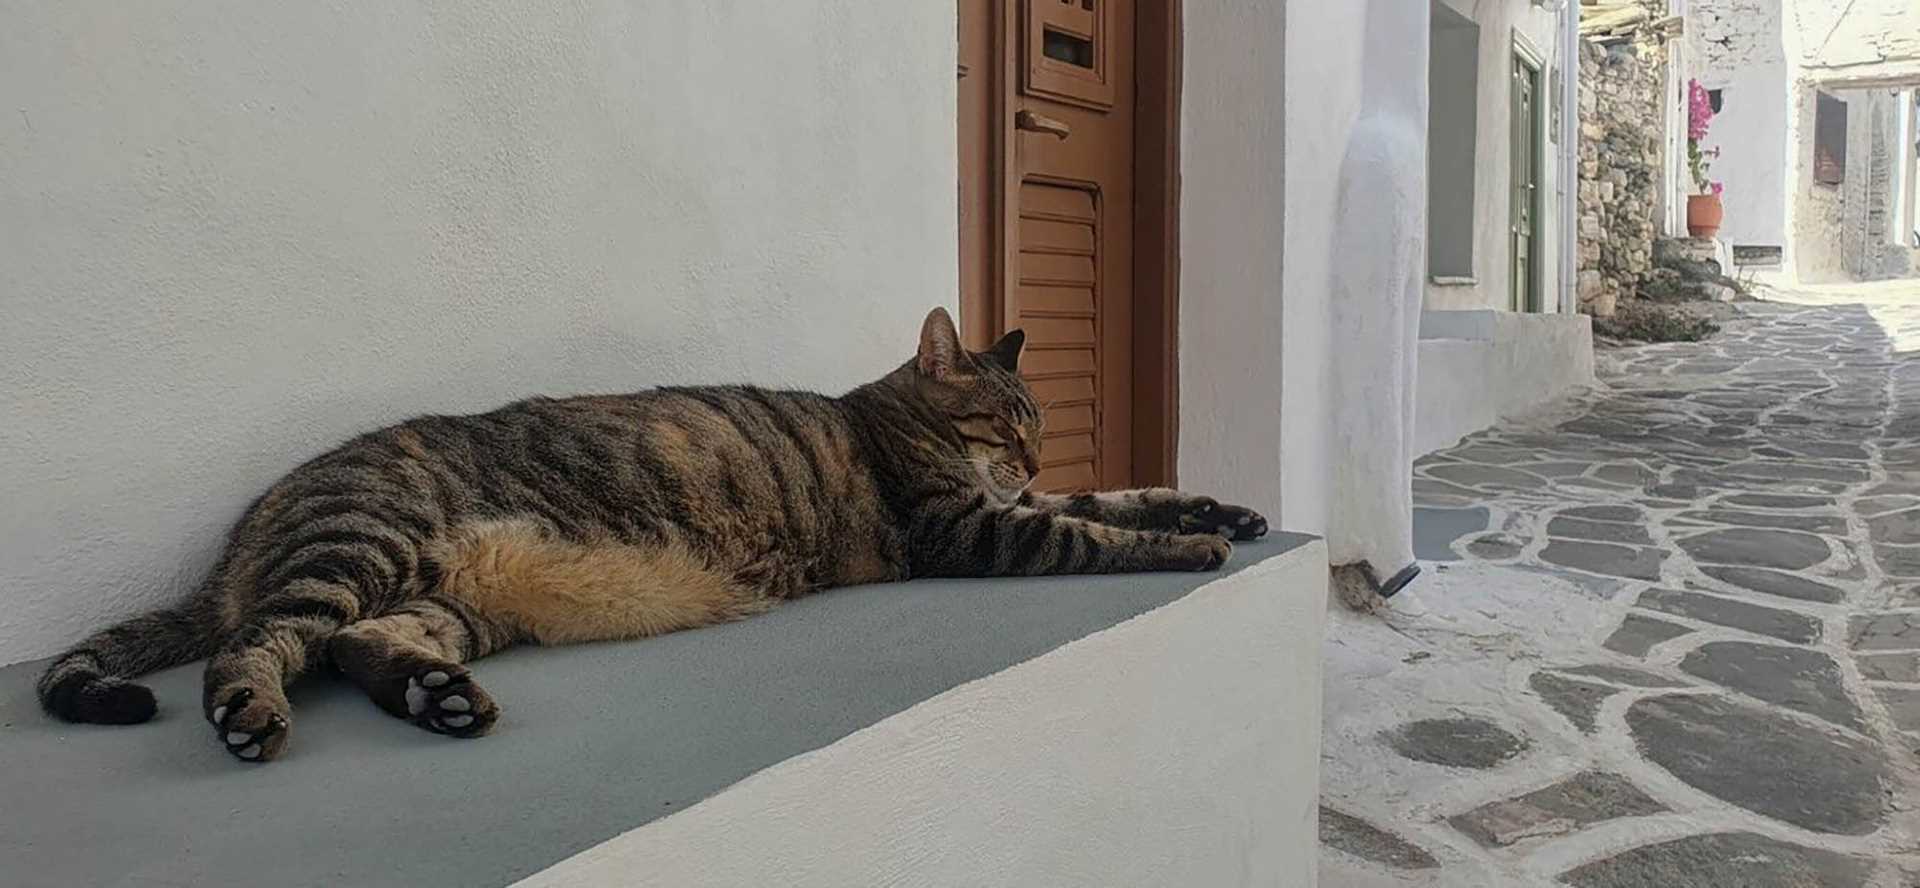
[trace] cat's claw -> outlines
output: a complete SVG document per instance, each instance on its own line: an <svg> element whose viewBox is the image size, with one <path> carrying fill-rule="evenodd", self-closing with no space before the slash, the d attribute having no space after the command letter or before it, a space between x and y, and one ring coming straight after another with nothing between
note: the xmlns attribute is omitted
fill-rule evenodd
<svg viewBox="0 0 1920 888"><path fill-rule="evenodd" d="M245 762L264 762L278 758L286 748L290 735L290 720L283 701L275 701L256 695L253 688L241 687L228 693L221 704L214 707L208 717L221 741L229 753Z"/></svg>
<svg viewBox="0 0 1920 888"><path fill-rule="evenodd" d="M1183 531L1194 533L1207 533L1238 541L1255 540L1265 536L1269 529L1267 520L1258 513L1245 507L1221 503L1211 498L1203 497L1195 500L1180 517Z"/></svg>

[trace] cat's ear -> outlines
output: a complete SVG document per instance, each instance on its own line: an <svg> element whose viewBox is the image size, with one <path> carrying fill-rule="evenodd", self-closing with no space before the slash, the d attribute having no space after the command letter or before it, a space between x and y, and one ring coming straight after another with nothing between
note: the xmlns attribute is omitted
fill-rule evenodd
<svg viewBox="0 0 1920 888"><path fill-rule="evenodd" d="M1007 333L984 353L986 357L1009 372L1017 372L1019 359L1024 347L1025 335L1023 329L1016 329Z"/></svg>
<svg viewBox="0 0 1920 888"><path fill-rule="evenodd" d="M963 353L958 334L951 316L943 307L936 307L926 317L921 331L917 356L917 367L922 374L937 380L947 379L958 372Z"/></svg>

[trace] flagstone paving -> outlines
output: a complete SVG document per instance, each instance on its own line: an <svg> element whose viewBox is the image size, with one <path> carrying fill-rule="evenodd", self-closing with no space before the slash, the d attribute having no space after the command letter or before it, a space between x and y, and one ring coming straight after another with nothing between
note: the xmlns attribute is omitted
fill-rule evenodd
<svg viewBox="0 0 1920 888"><path fill-rule="evenodd" d="M1414 850L1420 871L1323 852L1323 884L1920 886L1920 756L1920 367L1920 286L1874 292L1881 303L1751 304L1706 342L1625 347L1600 352L1602 385L1549 415L1507 423L1419 461L1415 470L1416 536L1430 575L1377 615L1338 614L1330 632L1324 804Z"/></svg>

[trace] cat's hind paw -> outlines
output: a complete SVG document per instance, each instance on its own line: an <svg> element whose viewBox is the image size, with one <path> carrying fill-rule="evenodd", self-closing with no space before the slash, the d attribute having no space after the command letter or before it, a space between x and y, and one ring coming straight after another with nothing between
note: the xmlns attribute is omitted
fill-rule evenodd
<svg viewBox="0 0 1920 888"><path fill-rule="evenodd" d="M417 725L430 731L464 738L481 736L489 732L499 716L499 709L486 692L473 682L469 671L456 666L448 665L421 669L408 679L405 700L410 719Z"/></svg>
<svg viewBox="0 0 1920 888"><path fill-rule="evenodd" d="M253 687L241 685L223 689L215 698L219 701L206 715L229 754L244 761L257 763L275 760L286 750L290 736L290 711L284 697L276 693L257 693Z"/></svg>

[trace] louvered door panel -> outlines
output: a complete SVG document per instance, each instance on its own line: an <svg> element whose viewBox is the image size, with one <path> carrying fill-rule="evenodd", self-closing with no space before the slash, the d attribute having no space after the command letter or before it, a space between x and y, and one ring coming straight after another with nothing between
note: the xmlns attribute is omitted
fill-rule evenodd
<svg viewBox="0 0 1920 888"><path fill-rule="evenodd" d="M1052 491L1089 490L1099 486L1101 457L1099 442L1101 354L1099 335L1101 293L1097 245L1100 241L1099 200L1091 189L1027 180L1020 187L1017 298L1013 301L1011 323L1026 330L1027 346L1021 368L1047 412L1047 426L1041 449L1042 469L1035 486Z"/></svg>
<svg viewBox="0 0 1920 888"><path fill-rule="evenodd" d="M1165 192L1136 193L1137 142L1151 147L1150 169L1171 162L1172 133L1157 100L1175 92L1158 67L1172 62L1158 53L1173 11L1169 2L1152 5L1153 29L1140 28L1143 13L1132 0L959 0L961 322L965 343L978 350L1013 328L1025 329L1028 347L1021 369L1048 414L1037 487L1050 490L1120 489L1142 482L1163 483L1171 441L1165 430L1140 425L1159 422L1171 402L1171 309L1157 305L1170 282L1171 244L1136 265L1136 202L1148 199L1159 235L1172 231L1159 214L1172 208ZM1154 114L1140 126L1136 31L1144 31L1154 54ZM1144 274L1155 300L1149 329L1137 329L1135 284ZM1133 352L1144 344L1153 363L1143 375ZM1154 464L1143 477L1135 471L1142 446Z"/></svg>

